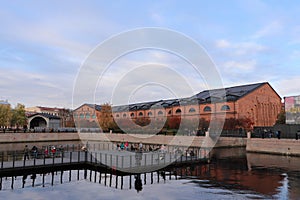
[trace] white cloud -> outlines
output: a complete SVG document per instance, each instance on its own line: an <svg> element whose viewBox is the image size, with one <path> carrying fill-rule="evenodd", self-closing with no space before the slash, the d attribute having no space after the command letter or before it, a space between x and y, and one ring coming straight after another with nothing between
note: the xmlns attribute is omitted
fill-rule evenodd
<svg viewBox="0 0 300 200"><path fill-rule="evenodd" d="M291 77L283 79L279 79L278 81L274 82L274 86L276 87L276 90L282 97L287 96L300 95L299 86L300 80L300 76L293 76L295 77Z"/></svg>
<svg viewBox="0 0 300 200"><path fill-rule="evenodd" d="M215 46L218 48L222 48L220 49L225 48L231 48L232 46L230 42L224 39L219 39L221 40L217 40L215 43Z"/></svg>
<svg viewBox="0 0 300 200"><path fill-rule="evenodd" d="M263 27L254 34L253 34L251 38L254 39L258 39L272 35L274 35L282 31L283 27L282 23L278 21L274 21L270 23Z"/></svg>
<svg viewBox="0 0 300 200"><path fill-rule="evenodd" d="M234 43L224 39L220 39L222 40L218 40L215 42L215 46L219 49L229 52L234 55L237 56L253 54L255 54L268 50L268 47L265 46L257 43L255 42L238 42Z"/></svg>
<svg viewBox="0 0 300 200"><path fill-rule="evenodd" d="M257 63L256 60L250 60L246 61L229 61L224 63L224 67L228 70L232 72L242 73L247 72L253 71L256 67Z"/></svg>

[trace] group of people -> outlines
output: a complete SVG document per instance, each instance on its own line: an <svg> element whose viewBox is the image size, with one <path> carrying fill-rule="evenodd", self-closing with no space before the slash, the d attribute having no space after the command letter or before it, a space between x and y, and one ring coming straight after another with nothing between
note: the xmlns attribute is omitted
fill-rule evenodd
<svg viewBox="0 0 300 200"><path fill-rule="evenodd" d="M34 145L30 150L28 146L29 145L25 145L24 150L24 160L29 160L31 156L34 158L38 158L38 148Z"/></svg>
<svg viewBox="0 0 300 200"><path fill-rule="evenodd" d="M41 155L45 156L46 157L54 157L59 153L54 145L46 146L44 149L44 151L40 151L37 146L34 145L31 149L27 146L29 145L25 145L23 152L24 154L24 160L29 160L31 158L37 158ZM63 148L62 145L59 149L59 152L63 152Z"/></svg>

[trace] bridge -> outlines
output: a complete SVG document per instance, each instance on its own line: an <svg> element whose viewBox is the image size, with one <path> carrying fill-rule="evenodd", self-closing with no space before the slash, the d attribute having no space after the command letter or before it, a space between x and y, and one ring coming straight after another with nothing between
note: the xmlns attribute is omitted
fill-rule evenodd
<svg viewBox="0 0 300 200"><path fill-rule="evenodd" d="M198 153L192 156L188 156L187 154L164 152L159 151L149 152L136 152L112 150L101 150L97 151L73 151L59 152L55 155L49 157L45 155L41 155L37 158L33 158L29 160L24 160L24 154L14 152L8 156L2 153L1 158L0 177L7 177L33 173L31 171L36 171L41 173L48 172L55 169L70 170L75 168L79 168L83 169L88 168L103 170L108 171L113 171L114 173L127 174L131 174L151 172L172 166L183 165L187 163L207 162L206 154L202 153L203 154Z"/></svg>

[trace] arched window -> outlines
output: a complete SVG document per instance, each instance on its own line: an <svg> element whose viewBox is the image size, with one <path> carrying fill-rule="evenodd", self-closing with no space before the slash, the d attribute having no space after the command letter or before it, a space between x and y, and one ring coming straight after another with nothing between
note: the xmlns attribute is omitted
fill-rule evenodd
<svg viewBox="0 0 300 200"><path fill-rule="evenodd" d="M153 115L151 111L149 113L148 111L148 116L152 116Z"/></svg>
<svg viewBox="0 0 300 200"><path fill-rule="evenodd" d="M141 112L139 112L138 116L143 116L143 113Z"/></svg>
<svg viewBox="0 0 300 200"><path fill-rule="evenodd" d="M117 119L119 116L119 114L116 114Z"/></svg>
<svg viewBox="0 0 300 200"><path fill-rule="evenodd" d="M96 115L94 113L92 116L93 119L96 119Z"/></svg>
<svg viewBox="0 0 300 200"><path fill-rule="evenodd" d="M189 111L189 113L193 113L197 111L193 108L190 108Z"/></svg>
<svg viewBox="0 0 300 200"><path fill-rule="evenodd" d="M159 110L158 115L163 115L163 113L164 112L160 111Z"/></svg>
<svg viewBox="0 0 300 200"><path fill-rule="evenodd" d="M205 106L203 110L205 112L211 112L211 107L209 106Z"/></svg>
<svg viewBox="0 0 300 200"><path fill-rule="evenodd" d="M82 119L84 119L84 114L82 112L80 115L81 120Z"/></svg>
<svg viewBox="0 0 300 200"><path fill-rule="evenodd" d="M86 113L86 119L90 119L90 114L88 113Z"/></svg>
<svg viewBox="0 0 300 200"><path fill-rule="evenodd" d="M134 117L134 113L131 113L130 116L133 117Z"/></svg>
<svg viewBox="0 0 300 200"><path fill-rule="evenodd" d="M229 111L230 109L231 108L227 105L223 105L221 108L222 111Z"/></svg>
<svg viewBox="0 0 300 200"><path fill-rule="evenodd" d="M74 117L75 118L79 117L78 116L75 112Z"/></svg>
<svg viewBox="0 0 300 200"><path fill-rule="evenodd" d="M170 116L172 114L172 110L169 110L168 113Z"/></svg>
<svg viewBox="0 0 300 200"><path fill-rule="evenodd" d="M123 117L126 117L127 116L125 112L123 115Z"/></svg>
<svg viewBox="0 0 300 200"><path fill-rule="evenodd" d="M181 109L178 108L175 112L176 114L180 114L181 113Z"/></svg>

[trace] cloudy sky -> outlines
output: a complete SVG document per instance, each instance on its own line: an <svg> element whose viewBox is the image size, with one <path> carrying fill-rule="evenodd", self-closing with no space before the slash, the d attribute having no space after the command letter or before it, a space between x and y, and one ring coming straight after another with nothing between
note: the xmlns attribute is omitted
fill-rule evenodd
<svg viewBox="0 0 300 200"><path fill-rule="evenodd" d="M79 80L80 74L91 54L105 41L121 33L135 29L146 27L155 27L174 31L183 34L197 42L203 48L214 64L225 87L267 81L278 92L281 97L295 95L299 95L300 71L300 23L299 19L300 5L299 1L272 1L244 0L239 1L231 0L224 3L216 1L109 1L30 1L2 1L0 9L0 99L6 99L13 105L19 102L29 106L51 106L73 108L84 102L94 102L99 103L112 102L113 91L121 91L130 93L126 97L129 102L148 100L154 100L188 95L210 88L206 81L209 77L194 72L191 64L178 55L157 49L142 49L116 58L103 74L103 68L96 69L99 64L89 73L99 78L97 84L90 88L86 86L87 90L92 90L96 98L92 99L76 96L75 102L73 92ZM135 86L130 92L121 89L130 83L135 82ZM170 80L163 83L155 83L156 78ZM154 78L145 83L141 82L148 75ZM183 79L191 89L182 86ZM119 44L115 44L115 49L119 49ZM84 96L86 92L82 91L78 92ZM172 83L178 87L170 88ZM85 83L90 81L86 79L81 81ZM188 48L182 44L183 49ZM143 71L145 67L149 69ZM141 71L140 75L136 74Z"/></svg>

